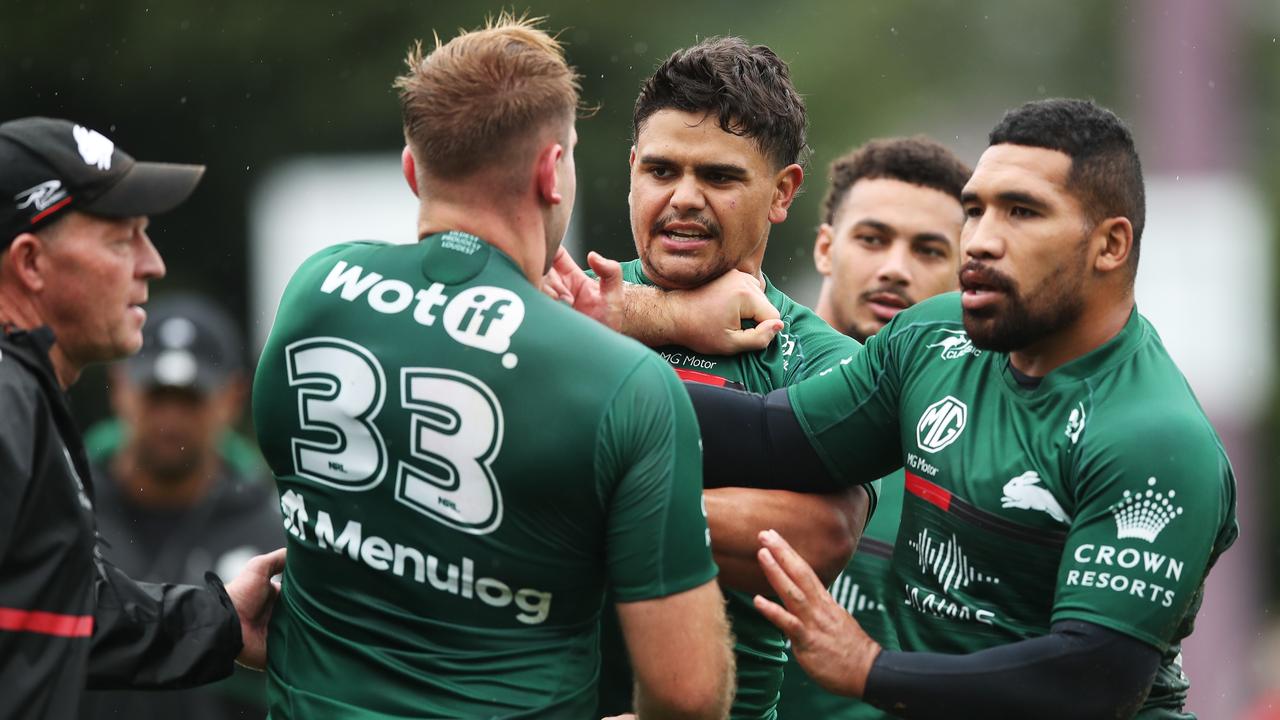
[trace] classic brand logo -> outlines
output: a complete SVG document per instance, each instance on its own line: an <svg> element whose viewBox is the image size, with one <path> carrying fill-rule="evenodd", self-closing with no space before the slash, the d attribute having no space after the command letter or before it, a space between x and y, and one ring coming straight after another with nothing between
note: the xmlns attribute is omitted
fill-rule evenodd
<svg viewBox="0 0 1280 720"><path fill-rule="evenodd" d="M934 453L953 443L963 431L967 418L967 405L952 396L947 396L932 404L924 411L917 425L917 444L924 452Z"/></svg>
<svg viewBox="0 0 1280 720"><path fill-rule="evenodd" d="M1002 507L1042 511L1050 515L1053 519L1063 523L1070 523L1070 518L1050 492L1040 484L1041 479L1036 471L1028 471L1010 480L1003 487Z"/></svg>
<svg viewBox="0 0 1280 720"><path fill-rule="evenodd" d="M110 140L96 131L77 125L73 127L73 135L77 143L79 153L86 164L95 166L101 170L110 170L114 148L114 143Z"/></svg>
<svg viewBox="0 0 1280 720"><path fill-rule="evenodd" d="M1148 489L1135 492L1124 490L1122 499L1113 504L1110 509L1115 519L1118 539L1136 538L1152 544L1169 523L1183 512L1183 507L1174 507L1172 500L1176 494L1175 489L1164 493L1154 490L1157 481L1155 477L1147 479Z"/></svg>
<svg viewBox="0 0 1280 720"><path fill-rule="evenodd" d="M929 348L940 348L940 357L944 360L950 360L964 357L968 355L980 355L981 351L975 347L967 334L961 330L948 330L944 329L940 331L946 335L943 339L936 343L925 346Z"/></svg>

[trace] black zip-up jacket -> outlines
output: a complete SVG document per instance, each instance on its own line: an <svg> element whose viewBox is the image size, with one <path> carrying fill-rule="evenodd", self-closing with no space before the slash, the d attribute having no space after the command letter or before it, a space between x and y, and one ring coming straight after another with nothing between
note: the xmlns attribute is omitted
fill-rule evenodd
<svg viewBox="0 0 1280 720"><path fill-rule="evenodd" d="M136 583L101 557L95 527L89 469L81 439L48 356L55 338L48 328L25 331L8 329L0 335L0 718L75 718L84 689L190 687L227 677L242 646L238 617L220 582L210 573L208 587Z"/></svg>

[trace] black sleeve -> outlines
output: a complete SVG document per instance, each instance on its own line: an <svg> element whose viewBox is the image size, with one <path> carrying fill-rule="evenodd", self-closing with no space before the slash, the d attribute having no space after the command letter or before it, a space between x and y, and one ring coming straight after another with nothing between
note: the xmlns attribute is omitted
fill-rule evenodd
<svg viewBox="0 0 1280 720"><path fill-rule="evenodd" d="M241 631L238 616L220 580L211 573L206 574L207 587L135 582L99 555L96 559L94 629L88 665L87 688L93 690L136 688L182 688L209 683L229 676L242 647Z"/></svg>
<svg viewBox="0 0 1280 720"><path fill-rule="evenodd" d="M951 719L958 717L1032 717L1042 720L1073 720L1130 718L1138 711L1150 688L1161 659L1158 649L1131 637L1088 622L1062 621L1055 623L1048 635L964 655L911 652L882 652L872 666L862 700L907 720Z"/></svg>
<svg viewBox="0 0 1280 720"><path fill-rule="evenodd" d="M813 493L832 493L846 490L829 472L809 441L793 411L784 389L776 390L765 396L693 382L684 382L698 417L703 446L704 488L741 487Z"/></svg>

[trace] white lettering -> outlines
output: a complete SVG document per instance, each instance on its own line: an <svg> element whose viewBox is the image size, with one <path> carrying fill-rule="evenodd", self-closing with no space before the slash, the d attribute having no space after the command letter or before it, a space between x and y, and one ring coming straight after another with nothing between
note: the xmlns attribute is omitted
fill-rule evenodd
<svg viewBox="0 0 1280 720"><path fill-rule="evenodd" d="M448 298L443 294L444 284L437 282L429 286L428 290L419 290L415 296L418 301L414 311L414 320L424 326L432 326L436 320L436 316L433 312L435 308L441 307L446 303Z"/></svg>
<svg viewBox="0 0 1280 720"><path fill-rule="evenodd" d="M321 293L330 294L341 285L340 297L348 301L353 301L383 278L379 273L371 273L362 277L363 267L356 265L349 266L345 261L338 261L331 270L321 286Z"/></svg>
<svg viewBox="0 0 1280 720"><path fill-rule="evenodd" d="M1137 550L1130 548L1125 548L1120 550L1117 556L1117 563L1123 568L1130 569L1136 567L1142 559Z"/></svg>
<svg viewBox="0 0 1280 720"><path fill-rule="evenodd" d="M315 527L317 543L323 550L331 548L338 553L345 551L352 560L357 560L360 551L362 527L360 523L355 521L349 521L335 542L333 522L327 512L319 511Z"/></svg>
<svg viewBox="0 0 1280 720"><path fill-rule="evenodd" d="M1076 563L1084 563L1091 562L1091 556L1086 554L1095 550L1095 545L1087 543L1078 546L1075 551L1074 556Z"/></svg>
<svg viewBox="0 0 1280 720"><path fill-rule="evenodd" d="M417 582L421 583L425 581L424 572L424 559L422 553L414 548L404 546L397 543L394 547L394 560L393 573L402 578L405 573L405 559L412 559L414 564L413 579Z"/></svg>
<svg viewBox="0 0 1280 720"><path fill-rule="evenodd" d="M391 545L381 537L368 536L361 545L360 552L361 560L367 565L375 569L384 571L391 567L389 561L392 557Z"/></svg>
<svg viewBox="0 0 1280 720"><path fill-rule="evenodd" d="M512 594L510 589L504 582L491 578L480 578L475 587L477 595L482 602L494 607L504 607L510 604L512 600Z"/></svg>
<svg viewBox="0 0 1280 720"><path fill-rule="evenodd" d="M406 283L400 280L388 279L376 284L369 293L368 302L371 308L378 312L385 314L394 314L405 310L413 300L414 290ZM395 300L389 300L387 295L395 295Z"/></svg>

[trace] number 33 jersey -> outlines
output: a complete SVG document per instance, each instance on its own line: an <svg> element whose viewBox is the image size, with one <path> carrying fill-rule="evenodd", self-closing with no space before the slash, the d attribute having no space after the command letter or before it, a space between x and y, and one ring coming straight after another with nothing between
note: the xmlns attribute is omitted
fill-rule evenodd
<svg viewBox="0 0 1280 720"><path fill-rule="evenodd" d="M473 235L447 231L410 246L360 242L334 246L308 259L289 281L256 374L253 393L254 419L263 451L276 476L289 551L281 598L270 625L268 666L272 717L576 717L594 710L598 665L598 618L606 586L622 601L652 599L691 589L715 577L701 502L701 463L696 420L675 375L657 355L543 295L507 256Z"/></svg>
<svg viewBox="0 0 1280 720"><path fill-rule="evenodd" d="M1160 649L1165 658L1140 718L1179 717L1187 685L1178 660L1179 641L1190 633L1208 569L1237 536L1234 478L1224 450L1185 381L1150 324L1134 310L1122 330L1103 346L1053 371L1037 383L1014 375L1007 354L978 350L965 333L958 293L928 300L900 314L866 344L863 352L819 378L791 387L790 401L828 467L851 481L877 477L898 465L905 466L905 501L892 561L894 625L903 650L964 653L1047 634L1054 620L1084 620L1128 635Z"/></svg>

